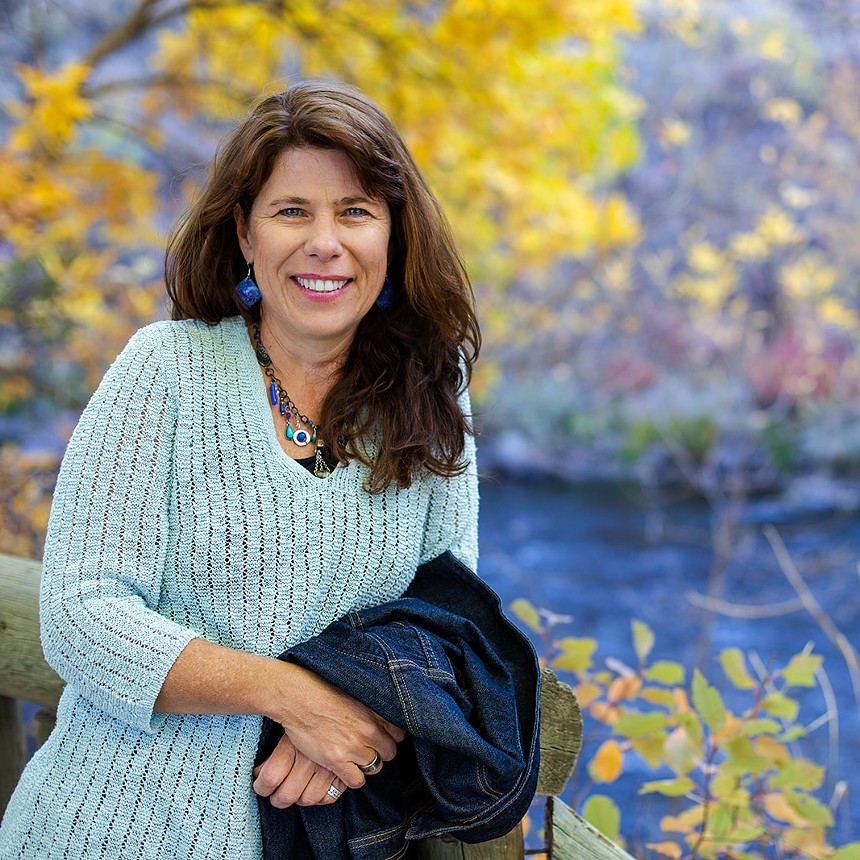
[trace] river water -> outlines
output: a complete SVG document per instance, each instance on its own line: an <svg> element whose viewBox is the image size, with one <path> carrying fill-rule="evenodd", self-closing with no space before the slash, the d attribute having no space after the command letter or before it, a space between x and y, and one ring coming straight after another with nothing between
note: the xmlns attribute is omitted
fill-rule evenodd
<svg viewBox="0 0 860 860"><path fill-rule="evenodd" d="M809 642L824 659L824 669L838 706L837 716L827 721L827 701L820 688L802 691L800 721L813 729L797 751L829 769L822 799L846 789L848 793L836 809L835 844L860 838L860 718L845 661L809 613L801 609L769 619L735 619L699 608L689 595L708 593L715 514L700 499L645 496L640 490L613 485L575 486L554 481L484 480L481 486L481 574L508 606L518 596L572 619L556 628L552 635L594 637L598 642L597 661L615 657L635 667L630 624L635 617L653 628L657 640L650 659L681 660L689 669L696 665L724 693L730 708L736 698L715 657L721 649L735 645L755 654L766 664L783 665ZM818 602L857 649L860 644L860 586L857 563L860 558L860 516L817 508L799 511L761 501L745 510L720 587L723 600L746 605L776 604L797 598L762 531L773 521L793 561ZM628 752L622 777L612 786L591 786L585 767L578 767L564 799L576 807L587 791L610 794L622 809L622 830L632 847L654 840L659 811L646 796L637 796L637 787L645 780L663 778ZM598 723L587 720L583 759L588 759L604 736ZM737 699L736 710L744 708L749 700Z"/></svg>

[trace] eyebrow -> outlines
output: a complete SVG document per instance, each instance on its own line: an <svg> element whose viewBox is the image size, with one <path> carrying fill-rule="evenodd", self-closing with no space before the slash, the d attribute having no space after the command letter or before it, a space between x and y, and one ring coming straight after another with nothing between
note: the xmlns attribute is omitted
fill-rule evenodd
<svg viewBox="0 0 860 860"><path fill-rule="evenodd" d="M358 203L372 204L377 206L382 204L382 200L364 196L347 196L335 202L335 205L349 206ZM311 201L305 198L297 197L289 197L285 198L276 198L268 204L273 206L286 204L307 206L311 204Z"/></svg>

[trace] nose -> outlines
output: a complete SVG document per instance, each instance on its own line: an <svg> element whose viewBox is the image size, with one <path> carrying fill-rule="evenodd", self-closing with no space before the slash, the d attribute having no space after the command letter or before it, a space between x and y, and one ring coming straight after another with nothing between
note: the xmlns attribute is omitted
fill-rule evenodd
<svg viewBox="0 0 860 860"><path fill-rule="evenodd" d="M305 244L305 250L308 256L314 256L324 261L339 256L343 250L338 233L337 225L334 219L329 217L317 217L311 222Z"/></svg>

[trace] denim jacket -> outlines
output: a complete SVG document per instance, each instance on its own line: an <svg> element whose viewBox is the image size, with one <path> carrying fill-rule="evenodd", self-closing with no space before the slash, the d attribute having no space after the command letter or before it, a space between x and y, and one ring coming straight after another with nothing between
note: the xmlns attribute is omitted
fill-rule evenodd
<svg viewBox="0 0 860 860"><path fill-rule="evenodd" d="M404 856L409 841L448 833L465 842L479 842L501 836L517 825L526 813L535 792L539 761L539 666L529 640L503 615L498 596L448 552L421 566L402 598L367 610L354 611L280 656L314 671L407 732L396 757L359 790L347 790L334 805L278 809L259 797L264 860L303 860L307 858L379 860ZM265 719L256 761L267 758L283 732L278 723Z"/></svg>

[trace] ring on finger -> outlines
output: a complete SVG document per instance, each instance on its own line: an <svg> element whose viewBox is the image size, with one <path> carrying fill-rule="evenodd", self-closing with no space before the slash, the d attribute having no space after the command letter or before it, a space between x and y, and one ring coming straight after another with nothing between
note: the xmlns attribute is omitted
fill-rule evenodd
<svg viewBox="0 0 860 860"><path fill-rule="evenodd" d="M331 797L336 800L341 797L343 792L341 791L332 783L327 790L327 794Z"/></svg>
<svg viewBox="0 0 860 860"><path fill-rule="evenodd" d="M375 773L380 769L382 764L379 752L374 751L374 758L368 765L357 765L362 772L368 775L371 775Z"/></svg>

